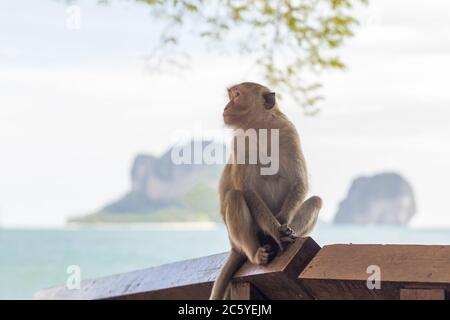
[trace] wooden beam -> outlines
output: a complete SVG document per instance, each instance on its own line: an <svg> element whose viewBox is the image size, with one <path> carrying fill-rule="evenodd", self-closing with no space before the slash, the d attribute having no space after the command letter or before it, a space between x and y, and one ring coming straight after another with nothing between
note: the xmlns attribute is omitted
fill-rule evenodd
<svg viewBox="0 0 450 320"><path fill-rule="evenodd" d="M219 270L226 260L228 255L227 253L223 253L205 257L177 262L154 267L100 278L83 280L79 290L69 290L64 286L42 290L36 293L34 299L81 299L86 300L109 299L135 299L139 300L146 299L208 299L212 284Z"/></svg>
<svg viewBox="0 0 450 320"><path fill-rule="evenodd" d="M248 282L233 282L231 285L230 291L231 291L230 295L230 299L233 300L264 300L265 298L259 291L255 286Z"/></svg>
<svg viewBox="0 0 450 320"><path fill-rule="evenodd" d="M402 288L400 291L400 299L403 300L445 300L446 298L446 291L443 289L408 289Z"/></svg>
<svg viewBox="0 0 450 320"><path fill-rule="evenodd" d="M245 281L251 283L269 299L294 299L299 300L313 298L297 280L299 274L320 250L320 247L312 238L308 237L299 239L288 247L282 255L276 257L272 262L267 265L263 266L246 263L236 274L236 281Z"/></svg>
<svg viewBox="0 0 450 320"><path fill-rule="evenodd" d="M326 246L317 254L299 276L299 283L317 299L400 299L400 292L401 288L432 289L450 290L450 246L396 245L339 245ZM371 276L370 269L379 268L381 280L379 289L375 288L371 289L367 286L367 279Z"/></svg>
<svg viewBox="0 0 450 320"><path fill-rule="evenodd" d="M84 280L81 284L81 290L69 290L65 286L41 290L35 294L35 299L205 299L209 297L213 282L228 257L228 252L205 257L183 261L146 269L96 279ZM282 255L278 256L269 264L265 266L255 266L248 262L236 274L233 281L240 282L247 282L259 290L264 296L274 299L286 298L289 293L291 299L305 299L310 297L296 280L303 267L307 265L320 248L311 238L300 238L289 246Z"/></svg>

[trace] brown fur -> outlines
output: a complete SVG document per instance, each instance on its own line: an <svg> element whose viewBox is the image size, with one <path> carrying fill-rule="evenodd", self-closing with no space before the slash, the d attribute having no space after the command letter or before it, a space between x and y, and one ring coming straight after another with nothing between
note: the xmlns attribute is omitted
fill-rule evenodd
<svg viewBox="0 0 450 320"><path fill-rule="evenodd" d="M227 227L232 250L230 257L221 272L213 287L210 299L223 299L229 282L233 274L246 259L255 264L267 264L278 250L282 251L284 244L291 242L298 236L305 236L313 229L322 204L320 197L312 197L305 201L308 188L306 165L301 149L299 137L295 127L279 109L270 90L262 85L247 82L229 88L230 101L224 111L224 121L227 126L236 129L279 129L279 169L276 175L260 175L261 163L251 164L236 164L236 142L231 159L225 167L220 180L219 188L222 217ZM267 147L270 153L270 142ZM246 154L246 160L250 155Z"/></svg>

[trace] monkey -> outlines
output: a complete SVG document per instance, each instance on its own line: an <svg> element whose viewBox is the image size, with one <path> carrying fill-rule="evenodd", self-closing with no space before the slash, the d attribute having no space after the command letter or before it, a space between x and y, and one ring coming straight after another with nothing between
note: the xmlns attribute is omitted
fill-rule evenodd
<svg viewBox="0 0 450 320"><path fill-rule="evenodd" d="M303 237L309 234L315 226L322 203L321 197L313 196L305 200L308 189L308 179L305 159L301 150L300 139L295 127L279 109L274 92L262 85L250 82L245 82L228 88L229 101L223 112L224 125L234 130L263 129L270 130L277 129L279 134L279 167L276 174L262 176L259 170L263 165L260 161L255 164L237 162L236 136L233 137L233 146L230 158L224 168L219 183L220 213L226 226L231 246L230 254L214 283L210 296L211 300L225 299L229 292L229 284L235 272L247 260L254 264L266 265L278 252L282 252L286 245L295 241L296 237ZM271 143L267 143L267 150L273 150ZM250 155L246 149L245 159L248 160Z"/></svg>

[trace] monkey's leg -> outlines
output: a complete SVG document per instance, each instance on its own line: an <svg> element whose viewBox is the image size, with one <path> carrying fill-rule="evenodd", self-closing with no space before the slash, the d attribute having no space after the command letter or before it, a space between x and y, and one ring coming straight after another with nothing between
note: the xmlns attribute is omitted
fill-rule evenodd
<svg viewBox="0 0 450 320"><path fill-rule="evenodd" d="M310 233L316 224L319 212L322 206L322 202L321 198L317 196L313 196L302 203L299 209L294 215L290 216L288 222L288 226L292 227L296 235L300 237L304 237Z"/></svg>
<svg viewBox="0 0 450 320"><path fill-rule="evenodd" d="M225 222L227 226L230 239L233 245L239 250L243 252L252 263L257 264L267 264L270 253L270 248L266 246L261 246L257 234L258 228L252 216L242 193L237 190L229 190L225 199Z"/></svg>
<svg viewBox="0 0 450 320"><path fill-rule="evenodd" d="M257 235L257 227L252 218L242 193L236 190L229 190L226 194L223 200L222 207L224 211L224 217L232 247L230 255L215 282L211 294L210 299L222 299L226 297L230 281L233 275L247 258L253 263L258 264L264 264L268 262L270 252L270 248L266 246L261 247Z"/></svg>
<svg viewBox="0 0 450 320"><path fill-rule="evenodd" d="M250 210L252 216L256 223L263 232L268 235L272 237L277 244L282 251L283 249L282 243L285 239L280 237L280 232L281 224L274 215L264 202L259 196L259 195L252 191L245 191L245 200Z"/></svg>
<svg viewBox="0 0 450 320"><path fill-rule="evenodd" d="M296 215L301 205L304 201L304 196L306 192L306 188L304 184L300 183L294 185L288 193L280 210L275 216L282 225L286 225L291 219L295 215Z"/></svg>
<svg viewBox="0 0 450 320"><path fill-rule="evenodd" d="M246 259L244 255L237 252L233 247L228 258L214 283L210 296L210 300L215 300L224 299L226 294L229 283L233 275L240 266L244 263Z"/></svg>

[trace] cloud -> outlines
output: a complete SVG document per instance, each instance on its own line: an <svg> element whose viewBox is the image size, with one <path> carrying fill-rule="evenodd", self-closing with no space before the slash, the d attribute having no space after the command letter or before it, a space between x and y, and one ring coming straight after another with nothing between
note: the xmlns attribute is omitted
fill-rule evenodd
<svg viewBox="0 0 450 320"><path fill-rule="evenodd" d="M3 10L6 2L0 4L0 52L2 68L0 74L0 148L2 155L0 166L0 198L4 223L11 225L62 224L66 216L87 212L115 197L128 188L128 171L133 156L138 152L162 152L168 145L172 133L179 128L191 129L194 121L201 121L206 129L222 127L220 114L224 104L226 86L244 80L261 81L251 57L203 55L196 56L191 69L178 77L146 73L140 56L152 46L152 23L145 8L132 6L125 12L119 7L102 7L82 1L83 25L81 32L68 32L64 27L64 5L49 1L45 4L22 0L9 3L11 10ZM426 0L419 2L373 1L381 15L356 31L356 37L340 52L349 65L346 72L323 73L325 101L321 106L324 111L315 118L305 118L298 106L291 104L281 105L299 129L303 139L314 191L327 199L323 217L331 219L337 203L343 197L352 178L356 175L388 169L399 170L412 180L420 197L421 224L431 215L439 223L450 223L444 215L450 208L446 202L445 188L438 185L437 178L448 177L449 147L444 145L450 133L447 122L450 114L447 78L450 73L448 25L447 15L450 4L442 0L434 10Z"/></svg>

